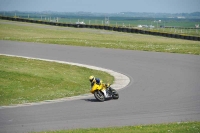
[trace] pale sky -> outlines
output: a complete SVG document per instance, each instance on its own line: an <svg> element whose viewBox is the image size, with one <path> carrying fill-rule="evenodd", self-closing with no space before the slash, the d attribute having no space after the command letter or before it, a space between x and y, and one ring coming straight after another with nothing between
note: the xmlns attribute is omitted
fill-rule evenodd
<svg viewBox="0 0 200 133"><path fill-rule="evenodd" d="M113 13L126 12L138 12L169 13L183 13L200 12L200 0L0 0L0 11L16 11L14 10L23 11L47 11L68 12L76 12L80 11L89 12Z"/></svg>

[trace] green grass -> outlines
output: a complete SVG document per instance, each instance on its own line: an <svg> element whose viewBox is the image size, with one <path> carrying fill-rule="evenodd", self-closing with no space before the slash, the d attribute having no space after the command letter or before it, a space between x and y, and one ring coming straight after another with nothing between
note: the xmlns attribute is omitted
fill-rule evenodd
<svg viewBox="0 0 200 133"><path fill-rule="evenodd" d="M129 126L121 127L103 128L99 128L83 129L67 130L55 131L51 131L39 132L42 133L95 133L93 132L98 133L200 133L200 122L179 122L175 123L165 124L147 125Z"/></svg>
<svg viewBox="0 0 200 133"><path fill-rule="evenodd" d="M17 104L47 100L78 95L86 93L89 93L90 85L87 78L91 75L97 75L106 82L112 83L114 79L111 75L102 72L80 67L63 64L41 61L28 59L16 58L4 56L0 56L0 106L4 105ZM0 40L7 40L33 42L50 43L54 44L71 45L95 47L101 47L119 49L136 50L151 51L177 53L192 54L200 55L200 43L195 41L184 40L161 37L146 35L122 33L101 30L87 29L81 29L57 27L51 27L47 26L41 27L41 25L33 24L23 26L18 23L8 24L4 24L0 23ZM129 132L139 133L143 132L148 133L167 133L171 132L176 133L200 133L200 122L188 122L186 123L161 124L157 125L145 125L122 127L105 128L81 129L62 131L51 131L47 133L64 133L71 132L75 133L94 132L109 132L113 133L120 132L130 133Z"/></svg>
<svg viewBox="0 0 200 133"><path fill-rule="evenodd" d="M193 21L195 20L184 19L186 20L179 20L162 19L161 18L161 22L159 22L157 26L157 23L158 22L153 22L160 20L160 19L155 20L154 18L148 19L150 18L128 18L118 17L114 18L110 17L109 19L111 27L112 26L121 26L125 25L126 26L137 27L139 25L152 25L156 27L160 27L160 25L170 26L177 27L194 28L195 26L195 24L199 24L200 21L199 20ZM87 24L98 25L102 25L102 20L104 25L105 21L105 17L90 18L86 18L76 17L74 18L59 18L59 22L64 23L76 23L79 19L79 21L83 21ZM46 20L44 16L41 20L41 16L37 17L39 18L30 18L28 19L39 20L44 21L48 21L46 17ZM26 20L28 15L25 17L24 17ZM20 15L19 17L21 17ZM55 18L57 18L56 16ZM53 17L52 19L54 19Z"/></svg>
<svg viewBox="0 0 200 133"><path fill-rule="evenodd" d="M191 54L200 55L200 41L194 41L177 39L162 37L147 35L136 34L130 33L122 33L118 32L101 30L91 29L85 29L87 28L82 29L59 27L34 24L24 23L27 25L25 26L18 22L7 24L1 22L10 22L6 21L0 20L0 40L11 40L16 41L35 42L56 44L67 45L84 46L91 47L95 47L119 49L133 50L150 51L176 53Z"/></svg>
<svg viewBox="0 0 200 133"><path fill-rule="evenodd" d="M186 37L186 35L193 36L200 36L200 29L188 29L174 28L157 28L151 29L147 28L144 30L153 31L164 33L168 33L175 34L185 35Z"/></svg>
<svg viewBox="0 0 200 133"><path fill-rule="evenodd" d="M4 105L19 104L23 103L36 102L45 100L49 100L66 97L74 96L87 93L90 93L90 84L88 79L90 75L95 75L104 80L103 81L112 83L115 78L105 72L93 70L82 67L50 62L28 59L13 57L9 57L0 55L0 106Z"/></svg>

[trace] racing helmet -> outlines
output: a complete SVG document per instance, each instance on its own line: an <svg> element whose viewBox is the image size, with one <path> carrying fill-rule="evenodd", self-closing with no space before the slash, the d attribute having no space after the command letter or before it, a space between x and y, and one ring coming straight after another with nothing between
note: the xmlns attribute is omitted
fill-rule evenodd
<svg viewBox="0 0 200 133"><path fill-rule="evenodd" d="M95 78L94 76L90 76L89 79L91 83L94 82Z"/></svg>

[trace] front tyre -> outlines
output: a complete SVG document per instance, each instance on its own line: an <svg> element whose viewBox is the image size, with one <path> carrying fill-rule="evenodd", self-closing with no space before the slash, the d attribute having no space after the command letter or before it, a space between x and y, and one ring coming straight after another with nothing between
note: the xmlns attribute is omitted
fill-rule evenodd
<svg viewBox="0 0 200 133"><path fill-rule="evenodd" d="M95 91L94 94L95 98L100 101L103 102L105 101L105 97L103 93L104 92L99 91Z"/></svg>

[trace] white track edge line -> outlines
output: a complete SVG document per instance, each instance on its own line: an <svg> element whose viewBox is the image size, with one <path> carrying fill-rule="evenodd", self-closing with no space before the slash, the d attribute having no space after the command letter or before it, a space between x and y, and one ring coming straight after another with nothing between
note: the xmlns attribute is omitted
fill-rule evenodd
<svg viewBox="0 0 200 133"><path fill-rule="evenodd" d="M103 71L108 73L114 77L114 82L111 86L117 90L121 89L127 86L130 82L130 78L123 74L116 72L112 70L107 69L94 66L82 64L70 62L61 61L57 60L52 60L39 58L35 58L23 56L19 56L6 54L1 54L0 52L0 55L15 57L19 57L22 58L38 60L45 61L60 63L65 64L73 65L77 66L84 67L91 69ZM79 99L84 98L91 96L93 95L91 94L84 94L82 95L70 97L68 97L52 100L47 100L39 102L33 103L18 104L14 105L4 106L0 106L0 109L7 108L21 107L26 106L38 105L52 103L61 102L66 101Z"/></svg>

